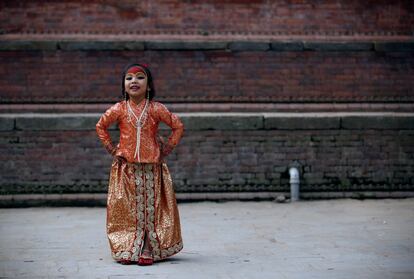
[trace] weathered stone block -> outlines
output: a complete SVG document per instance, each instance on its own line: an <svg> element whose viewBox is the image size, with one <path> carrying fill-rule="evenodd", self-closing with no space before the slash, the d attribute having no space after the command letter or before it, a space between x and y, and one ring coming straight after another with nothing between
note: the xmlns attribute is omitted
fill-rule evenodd
<svg viewBox="0 0 414 279"><path fill-rule="evenodd" d="M16 129L21 130L32 130L39 131L46 130L44 131L53 130L95 130L95 126L99 118L98 116L86 115L79 114L79 115L64 116L55 114L49 114L45 115L39 115L19 117L16 118Z"/></svg>
<svg viewBox="0 0 414 279"><path fill-rule="evenodd" d="M270 47L271 50L274 51L302 51L304 48L303 42L297 42L291 41L293 42L271 42Z"/></svg>
<svg viewBox="0 0 414 279"><path fill-rule="evenodd" d="M304 50L325 51L369 51L374 49L374 47L373 43L365 42L304 42Z"/></svg>
<svg viewBox="0 0 414 279"><path fill-rule="evenodd" d="M120 43L124 48L126 50L144 50L145 48L145 44L144 42L136 41L128 41L124 42L120 42Z"/></svg>
<svg viewBox="0 0 414 279"><path fill-rule="evenodd" d="M49 50L53 51L57 49L57 42L55 41L0 41L0 50L3 51L9 51L36 50Z"/></svg>
<svg viewBox="0 0 414 279"><path fill-rule="evenodd" d="M397 116L393 115L367 115L363 116L343 116L341 122L341 127L344 129L389 129L393 130L408 129L414 129L414 115Z"/></svg>
<svg viewBox="0 0 414 279"><path fill-rule="evenodd" d="M412 42L379 42L375 43L375 50L379 52L413 52L414 50L414 41L410 41Z"/></svg>
<svg viewBox="0 0 414 279"><path fill-rule="evenodd" d="M177 41L153 41L149 42L145 42L145 49L152 50L209 50L226 49L227 43L228 42L199 42L195 41L191 42Z"/></svg>
<svg viewBox="0 0 414 279"><path fill-rule="evenodd" d="M14 123L15 119L12 117L0 117L0 131L10 131L14 129Z"/></svg>
<svg viewBox="0 0 414 279"><path fill-rule="evenodd" d="M186 130L257 130L263 128L263 117L259 115L229 114L197 114L199 115L186 116L182 116L181 119L183 122Z"/></svg>
<svg viewBox="0 0 414 279"><path fill-rule="evenodd" d="M280 129L291 130L302 129L306 130L317 129L335 129L339 128L340 121L339 117L331 116L332 117L316 116L302 116L298 115L294 116L283 116L269 115L265 115L264 120L264 127L266 130L275 129Z"/></svg>
<svg viewBox="0 0 414 279"><path fill-rule="evenodd" d="M265 42L249 42L242 41L238 42L232 42L228 44L228 48L233 51L265 51L270 49L270 44Z"/></svg>
<svg viewBox="0 0 414 279"><path fill-rule="evenodd" d="M60 49L69 51L76 50L144 50L144 42L124 41L63 41L58 43Z"/></svg>

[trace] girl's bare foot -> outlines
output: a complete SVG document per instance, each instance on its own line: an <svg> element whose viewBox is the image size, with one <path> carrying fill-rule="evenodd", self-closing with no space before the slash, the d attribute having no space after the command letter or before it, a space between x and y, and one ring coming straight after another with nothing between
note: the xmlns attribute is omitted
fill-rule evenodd
<svg viewBox="0 0 414 279"><path fill-rule="evenodd" d="M148 235L146 232L144 239L144 244L143 249L140 256L138 260L138 265L152 265L153 263L153 258L151 250L149 244L149 240Z"/></svg>
<svg viewBox="0 0 414 279"><path fill-rule="evenodd" d="M138 265L151 265L153 264L153 260L152 253L150 250L143 250L143 251L138 260Z"/></svg>

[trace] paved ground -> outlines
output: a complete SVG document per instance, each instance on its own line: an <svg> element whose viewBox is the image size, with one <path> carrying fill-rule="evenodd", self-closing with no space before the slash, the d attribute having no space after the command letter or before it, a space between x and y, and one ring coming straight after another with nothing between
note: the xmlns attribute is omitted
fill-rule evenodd
<svg viewBox="0 0 414 279"><path fill-rule="evenodd" d="M149 267L126 266L115 263L111 258L105 232L105 208L46 208L0 209L0 278L215 278L307 278L414 278L414 199L387 200L344 200L308 201L289 204L281 204L270 202L232 202L220 203L208 202L179 204L185 249L173 258Z"/></svg>

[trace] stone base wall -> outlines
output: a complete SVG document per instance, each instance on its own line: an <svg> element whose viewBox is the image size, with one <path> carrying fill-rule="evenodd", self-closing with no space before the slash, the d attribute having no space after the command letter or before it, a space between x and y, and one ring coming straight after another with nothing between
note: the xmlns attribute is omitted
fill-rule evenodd
<svg viewBox="0 0 414 279"><path fill-rule="evenodd" d="M297 164L301 173L301 192L307 192L414 191L414 114L409 113L215 113L182 113L181 117L186 126L185 135L177 148L167 159L178 193L235 192L289 192L288 167ZM104 150L97 138L94 128L99 116L95 114L3 114L0 118L0 149L1 165L0 194L102 193L106 193L111 158ZM167 135L169 131L162 126L161 133ZM119 135L115 128L112 133L114 139Z"/></svg>

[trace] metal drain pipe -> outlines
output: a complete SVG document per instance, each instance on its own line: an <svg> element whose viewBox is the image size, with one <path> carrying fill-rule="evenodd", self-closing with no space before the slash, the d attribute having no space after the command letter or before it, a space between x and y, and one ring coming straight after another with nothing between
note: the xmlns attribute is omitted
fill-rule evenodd
<svg viewBox="0 0 414 279"><path fill-rule="evenodd" d="M299 199L299 185L300 181L299 176L299 172L297 168L296 167L292 167L289 169L290 181L290 200L291 202L298 201Z"/></svg>

